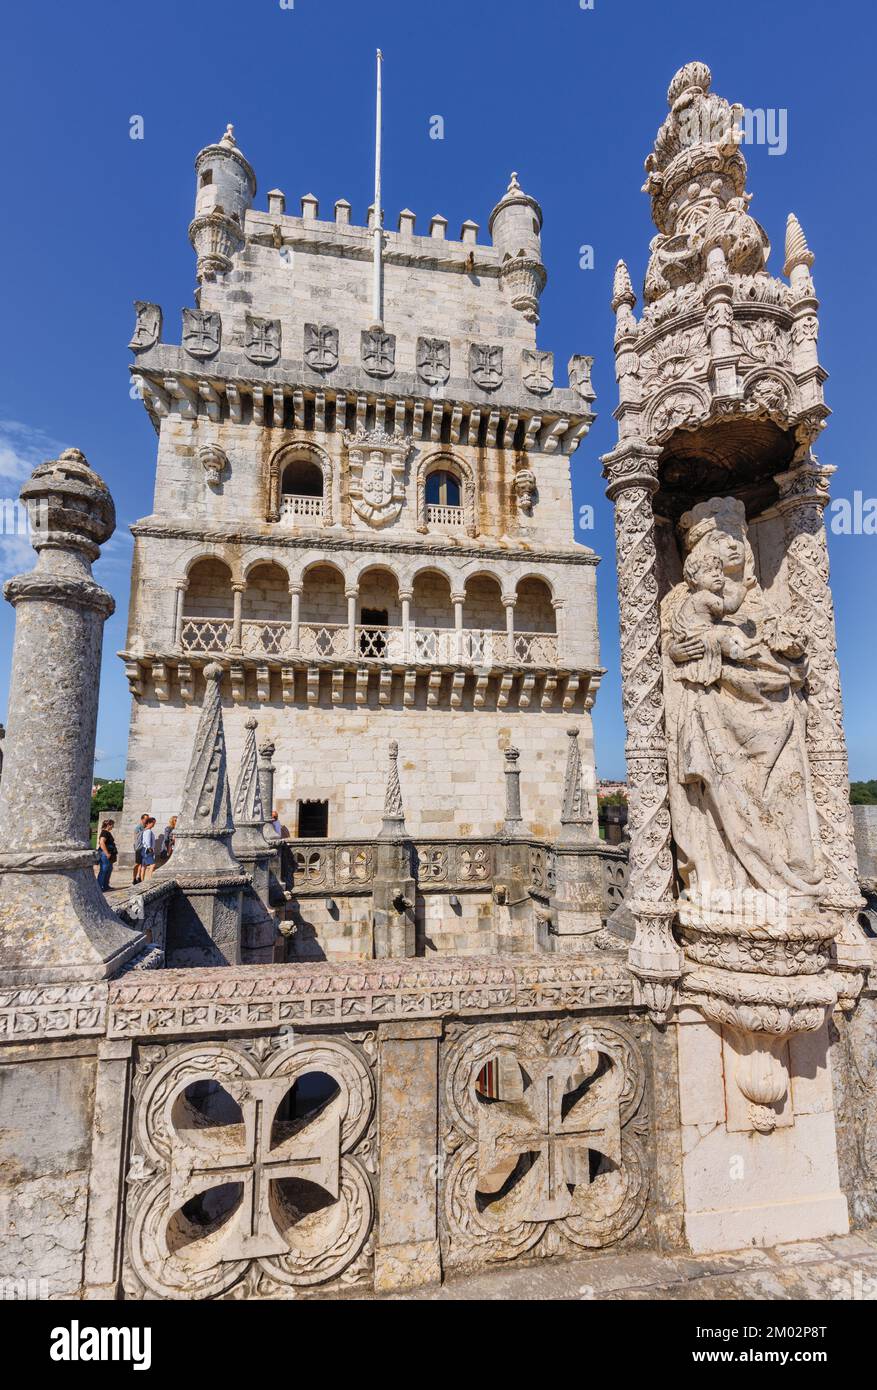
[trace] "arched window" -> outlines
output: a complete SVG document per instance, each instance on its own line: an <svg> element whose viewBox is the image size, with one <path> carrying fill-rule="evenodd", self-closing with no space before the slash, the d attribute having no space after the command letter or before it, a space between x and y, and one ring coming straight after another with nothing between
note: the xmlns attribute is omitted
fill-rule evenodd
<svg viewBox="0 0 877 1390"><path fill-rule="evenodd" d="M430 473L426 481L426 502L428 507L433 506L445 508L450 507L461 508L461 490L460 481L454 473L445 469L439 469Z"/></svg>
<svg viewBox="0 0 877 1390"><path fill-rule="evenodd" d="M296 523L302 520L322 518L324 499L324 476L322 470L315 464L307 460L301 459L289 463L283 471L281 486L280 513L281 519Z"/></svg>

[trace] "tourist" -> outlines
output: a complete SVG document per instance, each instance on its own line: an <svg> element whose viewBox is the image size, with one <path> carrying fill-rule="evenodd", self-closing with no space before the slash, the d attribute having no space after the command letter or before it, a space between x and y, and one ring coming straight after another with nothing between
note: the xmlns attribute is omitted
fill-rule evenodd
<svg viewBox="0 0 877 1390"><path fill-rule="evenodd" d="M143 879L150 877L154 871L156 860L156 837L154 828L156 824L156 817L147 817L142 836L141 865Z"/></svg>
<svg viewBox="0 0 877 1390"><path fill-rule="evenodd" d="M118 857L117 847L112 832L114 825L114 820L108 819L102 822L98 840L99 862L99 870L97 878L99 888L105 892L109 889L113 867Z"/></svg>
<svg viewBox="0 0 877 1390"><path fill-rule="evenodd" d="M282 837L282 827L279 816L279 813L276 809L272 811L271 826L274 832L278 837Z"/></svg>
<svg viewBox="0 0 877 1390"><path fill-rule="evenodd" d="M134 870L132 882L134 885L143 878L142 849L143 833L149 818L147 813L143 813L140 818L139 824L135 831L134 840Z"/></svg>
<svg viewBox="0 0 877 1390"><path fill-rule="evenodd" d="M174 846L177 821L177 816L175 815L170 817L167 825L163 833L162 852L162 863L166 862L172 855Z"/></svg>

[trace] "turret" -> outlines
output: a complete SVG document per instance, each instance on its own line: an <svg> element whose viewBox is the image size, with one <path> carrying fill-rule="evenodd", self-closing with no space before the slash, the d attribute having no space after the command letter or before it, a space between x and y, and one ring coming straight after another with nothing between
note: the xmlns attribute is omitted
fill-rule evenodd
<svg viewBox="0 0 877 1390"><path fill-rule="evenodd" d="M203 148L195 158L196 184L195 216L189 228L189 237L197 256L197 272L199 281L212 278L231 269L233 255L243 246L245 213L252 204L256 191L256 178L252 168L237 146L232 126L228 125L225 133L219 142Z"/></svg>
<svg viewBox="0 0 877 1390"><path fill-rule="evenodd" d="M522 190L518 182L517 174L513 172L506 192L491 214L488 225L489 232L501 258L500 282L504 292L510 297L513 307L521 312L530 323L539 323L539 298L548 277L542 261L541 243L542 211L537 201Z"/></svg>

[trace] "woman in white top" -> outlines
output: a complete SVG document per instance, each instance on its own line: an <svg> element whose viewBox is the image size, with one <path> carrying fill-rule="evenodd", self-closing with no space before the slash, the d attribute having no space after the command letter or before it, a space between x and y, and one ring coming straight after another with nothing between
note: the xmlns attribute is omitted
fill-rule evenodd
<svg viewBox="0 0 877 1390"><path fill-rule="evenodd" d="M154 871L156 859L156 840L155 829L156 821L155 817L150 817L143 831L142 844L142 863L144 870L144 877L150 877Z"/></svg>

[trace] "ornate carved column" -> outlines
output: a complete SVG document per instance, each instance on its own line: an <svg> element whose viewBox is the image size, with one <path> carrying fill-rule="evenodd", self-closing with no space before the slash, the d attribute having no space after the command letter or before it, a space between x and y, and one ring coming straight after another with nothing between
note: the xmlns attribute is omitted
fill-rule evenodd
<svg viewBox="0 0 877 1390"><path fill-rule="evenodd" d="M871 956L857 925L858 914L864 904L860 892L849 795L849 774L837 656L834 608L829 582L829 560L824 518L834 467L822 465L810 454L800 465L775 477L781 493L778 509L783 518L786 538L788 583L793 609L805 641L808 660L807 749L828 890L823 897L825 907L839 915L840 929L833 948L840 1007L851 1007L860 993Z"/></svg>
<svg viewBox="0 0 877 1390"><path fill-rule="evenodd" d="M674 902L666 738L664 722L660 620L654 517L651 500L656 489L659 449L631 439L603 458L603 470L615 511L623 707L627 733L626 750L629 790L630 875L627 899L636 924L636 937L629 952L629 964L640 983L643 999L655 1023L665 1023L673 1001L675 983L681 975L683 955L673 936Z"/></svg>
<svg viewBox="0 0 877 1390"><path fill-rule="evenodd" d="M393 739L389 745L389 760L382 827L376 839L376 859L373 886L373 937L375 957L410 957L415 955L415 884L412 872L412 850L406 834L405 817L398 771L398 743Z"/></svg>
<svg viewBox="0 0 877 1390"><path fill-rule="evenodd" d="M7 749L0 798L0 976L23 982L98 980L111 975L144 946L143 935L126 927L107 905L94 877L95 854L88 839L98 700L98 683L104 622L114 609L113 597L94 581L90 567L116 526L110 491L77 449L69 449L56 460L39 465L20 493L34 517L33 545L38 557L35 570L8 580L3 592L16 611L9 703Z"/></svg>

